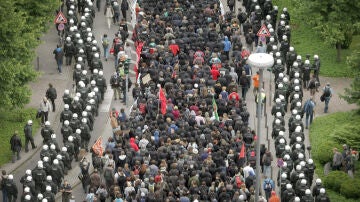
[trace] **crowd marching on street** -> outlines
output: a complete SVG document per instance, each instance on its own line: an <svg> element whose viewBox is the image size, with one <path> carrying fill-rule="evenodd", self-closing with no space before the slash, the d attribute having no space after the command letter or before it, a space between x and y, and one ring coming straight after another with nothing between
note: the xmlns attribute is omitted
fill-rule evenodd
<svg viewBox="0 0 360 202"><path fill-rule="evenodd" d="M41 159L34 168L29 168L21 179L24 190L17 190L13 175L2 172L1 185L4 202L16 201L19 194L22 202L55 202L55 195L60 191L64 202L72 200L72 187L64 177L72 168L72 161L78 162L80 169L78 177L84 192L84 198L75 201L134 201L145 202L158 201L181 202L210 201L255 202L255 192L260 191L259 201L280 202L326 202L330 200L320 179L314 179L315 163L306 153L304 130L310 128L316 103L314 98L319 90L325 104L324 113L329 111L328 105L333 93L330 83L321 88L319 77L321 64L319 55L301 57L291 43L290 14L285 7L281 11L270 1L245 0L241 1L226 0L230 11L222 14L219 0L196 1L192 0L141 0L135 5L136 23L130 36L126 16L130 6L127 1L105 0L101 9L101 0L65 0L62 9L68 21L64 31L64 45L59 45L53 51L60 74L64 57L66 66L73 66L74 89L65 90L61 98L65 104L60 116L62 143L58 141L48 117L49 112L57 110L54 100L58 98L56 90L51 83L40 105L38 115L41 119L43 144L40 154ZM273 118L271 136L275 154L263 144L260 153L256 153L255 146L258 136L255 130L248 125L255 114L250 114L247 105L260 100L265 105L267 97L264 88L259 88L259 72L246 62L251 53L267 53L273 55L275 63L271 69L275 90L271 112ZM99 109L108 86L112 89L114 101L129 105L128 99L131 95L134 102L127 114L127 108L118 109L114 108L108 113L114 134L107 137L103 147L100 137L94 144L90 141ZM104 34L99 42L95 40L93 21L97 12L103 12L108 29L115 25L118 29L114 37ZM25 151L29 151L28 144L34 149L42 144L32 138L32 120L29 120L23 130L26 138ZM14 161L20 158L21 141L17 131L10 140ZM138 60L135 65L136 79L129 78L129 59L133 48L137 50ZM114 71L109 79L104 76L102 58L106 61L114 59ZM333 169L342 169L337 162L347 158L348 154L342 155L335 151ZM261 38L257 34L264 24L271 36ZM276 176L272 175L272 167L280 158L282 163ZM261 168L256 167L256 158L260 154ZM311 96L308 100L302 100L308 89ZM256 178L261 178L261 184L256 191ZM86 152L91 152L92 159L85 158ZM262 175L256 177L256 169L261 169ZM127 38L133 40L135 47L131 47ZM243 4L236 13L236 4ZM255 115L262 116L262 108ZM289 119L284 118L286 113L291 114ZM94 172L89 171L92 165Z"/></svg>

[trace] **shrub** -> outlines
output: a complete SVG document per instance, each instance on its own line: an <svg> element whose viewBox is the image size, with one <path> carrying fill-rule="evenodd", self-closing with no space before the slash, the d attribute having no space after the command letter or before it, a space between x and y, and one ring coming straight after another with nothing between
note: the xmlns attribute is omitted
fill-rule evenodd
<svg viewBox="0 0 360 202"><path fill-rule="evenodd" d="M339 192L341 187L343 183L348 183L350 179L350 178L345 172L341 171L333 171L329 173L330 174L326 176L324 180L324 184L326 188L331 189L334 191Z"/></svg>
<svg viewBox="0 0 360 202"><path fill-rule="evenodd" d="M319 144L312 148L312 150L313 158L317 160L323 165L324 165L327 163L332 161L333 155L333 151L332 153L333 148L337 147L338 145L338 144L331 140L325 140L320 142L319 143Z"/></svg>
<svg viewBox="0 0 360 202"><path fill-rule="evenodd" d="M360 191L359 193L360 187L360 179L352 179L349 181L343 181L342 185L341 183L340 194L341 194L345 196L346 198L350 198L359 199L360 197Z"/></svg>

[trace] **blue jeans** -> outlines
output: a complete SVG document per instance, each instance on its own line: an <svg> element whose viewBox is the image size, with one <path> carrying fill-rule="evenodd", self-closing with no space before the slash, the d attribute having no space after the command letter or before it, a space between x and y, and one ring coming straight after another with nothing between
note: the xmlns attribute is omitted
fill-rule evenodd
<svg viewBox="0 0 360 202"><path fill-rule="evenodd" d="M306 113L306 123L305 121L306 125L306 129L309 125L309 118L310 120L310 126L312 124L313 118L313 113Z"/></svg>
<svg viewBox="0 0 360 202"><path fill-rule="evenodd" d="M107 60L109 53L109 47L105 47L103 48L104 50L104 56Z"/></svg>
<svg viewBox="0 0 360 202"><path fill-rule="evenodd" d="M325 97L325 104L324 113L327 113L328 112L328 108L329 102L331 97Z"/></svg>
<svg viewBox="0 0 360 202"><path fill-rule="evenodd" d="M242 97L245 101L246 98L246 94L248 90L248 87L242 87Z"/></svg>
<svg viewBox="0 0 360 202"><path fill-rule="evenodd" d="M59 73L63 72L62 71L62 65L63 61L61 60L57 60L57 64Z"/></svg>
<svg viewBox="0 0 360 202"><path fill-rule="evenodd" d="M4 188L2 191L3 200L1 201L5 202L9 201L6 199L8 199L7 194L7 192Z"/></svg>

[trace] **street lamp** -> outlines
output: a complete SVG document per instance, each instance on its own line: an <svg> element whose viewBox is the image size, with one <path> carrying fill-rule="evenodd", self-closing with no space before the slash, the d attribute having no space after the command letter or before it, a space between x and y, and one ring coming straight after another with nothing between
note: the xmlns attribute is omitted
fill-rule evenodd
<svg viewBox="0 0 360 202"><path fill-rule="evenodd" d="M274 63L274 59L272 55L264 53L252 53L248 58L247 62L251 67L255 67L259 68L259 88L257 97L258 101L257 106L257 121L258 119L257 128L257 132L256 153L256 177L255 202L259 201L259 195L261 186L260 183L260 148L261 126L261 118L262 104L261 89L263 88L262 83L263 85L263 71L264 69L272 67Z"/></svg>

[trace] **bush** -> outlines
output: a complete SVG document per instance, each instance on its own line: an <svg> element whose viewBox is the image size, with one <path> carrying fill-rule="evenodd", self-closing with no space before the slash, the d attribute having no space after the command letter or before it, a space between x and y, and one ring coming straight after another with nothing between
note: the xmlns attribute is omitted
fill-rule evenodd
<svg viewBox="0 0 360 202"><path fill-rule="evenodd" d="M350 198L359 199L360 197L360 191L359 193L360 187L360 179L352 179L349 181L345 181L341 184L340 193L341 194L345 196L346 198Z"/></svg>
<svg viewBox="0 0 360 202"><path fill-rule="evenodd" d="M333 155L333 151L332 153L333 148L337 147L339 145L333 141L329 140L325 140L320 142L315 146L317 147L312 147L312 151L313 157L314 159L319 160L317 161L323 165L324 165L327 163L332 161Z"/></svg>
<svg viewBox="0 0 360 202"><path fill-rule="evenodd" d="M324 180L324 184L327 189L331 189L334 191L339 192L341 187L343 183L348 183L350 179L350 177L345 172L341 171L333 171L329 173L330 174L326 176Z"/></svg>

